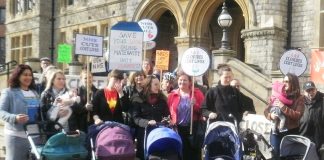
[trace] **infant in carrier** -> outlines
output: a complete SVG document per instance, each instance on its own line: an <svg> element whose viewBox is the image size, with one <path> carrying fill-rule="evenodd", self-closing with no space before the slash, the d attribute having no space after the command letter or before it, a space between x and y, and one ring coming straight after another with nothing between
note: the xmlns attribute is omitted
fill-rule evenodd
<svg viewBox="0 0 324 160"><path fill-rule="evenodd" d="M57 119L60 108L61 108L67 111L67 114L64 116L59 118L57 121L59 123L63 126L64 129L67 129L67 122L70 117L72 113L72 109L70 107L75 103L80 103L80 98L77 94L76 90L70 90L61 95L56 98L53 104L53 105L48 112L48 117L49 115L50 120L54 121ZM55 126L56 129L59 126Z"/></svg>
<svg viewBox="0 0 324 160"><path fill-rule="evenodd" d="M278 117L273 120L274 124L272 129L273 133L278 133L277 125L279 129L279 132L283 132L287 131L287 128L285 126L286 117L285 117L284 113L282 113L279 107L280 106L274 106L274 103L276 99L280 100L284 105L289 106L293 103L293 101L287 98L287 94L285 92L285 87L283 83L277 81L273 83L272 88L272 94L270 100L271 109L270 107L270 113L274 113Z"/></svg>

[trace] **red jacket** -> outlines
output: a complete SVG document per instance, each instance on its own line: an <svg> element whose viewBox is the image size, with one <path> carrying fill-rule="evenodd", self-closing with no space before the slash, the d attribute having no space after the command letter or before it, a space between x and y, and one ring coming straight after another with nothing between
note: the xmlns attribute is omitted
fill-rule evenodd
<svg viewBox="0 0 324 160"><path fill-rule="evenodd" d="M172 124L176 124L177 118L177 109L179 105L180 101L180 93L179 89L175 89L177 90L174 90L170 93L169 94L167 103L168 102L169 111L171 116L171 122ZM204 96L202 92L199 89L195 88L194 91L195 104L194 104L193 108L194 116L193 114L193 119L194 121L200 119L198 118L202 118L198 116L201 115L201 106L204 100ZM190 99L192 96L190 92L190 94Z"/></svg>

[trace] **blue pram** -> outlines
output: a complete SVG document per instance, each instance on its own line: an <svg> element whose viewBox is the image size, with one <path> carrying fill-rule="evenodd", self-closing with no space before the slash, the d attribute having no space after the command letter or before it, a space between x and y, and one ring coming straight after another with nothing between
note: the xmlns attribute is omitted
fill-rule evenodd
<svg viewBox="0 0 324 160"><path fill-rule="evenodd" d="M39 160L43 159L50 160L67 160L72 159L79 160L86 159L88 152L84 145L86 136L83 132L76 131L74 132L64 132L61 125L57 123L49 122L40 122L38 123L29 123L24 126L25 131L29 142L31 147L31 151L33 158ZM58 124L59 128L56 133L55 130L48 131L49 126L53 126Z"/></svg>
<svg viewBox="0 0 324 160"><path fill-rule="evenodd" d="M240 160L242 155L241 150L241 146L239 136L237 132L237 129L233 123L222 121L217 121L207 125L207 128L203 145L204 155L203 153L204 159L205 160L214 160L218 158L220 159L229 160Z"/></svg>
<svg viewBox="0 0 324 160"><path fill-rule="evenodd" d="M146 126L144 139L145 139L144 145L145 159L151 160L156 159L160 159L177 160L182 159L182 141L180 136L173 129L163 126L155 128L148 133L148 129Z"/></svg>

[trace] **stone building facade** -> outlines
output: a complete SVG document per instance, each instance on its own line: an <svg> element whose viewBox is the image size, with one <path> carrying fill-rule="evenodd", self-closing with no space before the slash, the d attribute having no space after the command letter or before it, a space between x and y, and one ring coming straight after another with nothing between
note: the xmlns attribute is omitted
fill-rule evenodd
<svg viewBox="0 0 324 160"><path fill-rule="evenodd" d="M0 0L0 63L1 65L5 63L5 53L6 55L5 50L5 20L6 14L5 16L6 10L6 1L4 0Z"/></svg>
<svg viewBox="0 0 324 160"><path fill-rule="evenodd" d="M80 33L104 36L105 42L104 49L107 49L110 27L121 21L138 21L145 18L155 21L159 30L156 40L157 44L156 48L147 52L147 56L154 61L155 49L165 49L170 50L172 55L170 61L170 71L177 67L183 52L190 47L201 47L208 51L214 62L209 72L211 81L217 81L217 76L213 75L217 58L220 52L212 52L220 48L222 33L222 29L218 26L217 22L224 0L98 0L94 1L88 0L7 0L6 5L7 31L6 42L6 62L15 59L20 63L37 61L38 57L46 56L56 58L57 45L61 43L73 44L75 34ZM244 79L246 92L264 101L269 94L271 80L280 76L278 69L278 62L283 52L288 49L299 48L309 59L312 48L319 48L324 47L324 32L324 1L318 0L282 0L278 1L266 0L227 0L226 4L234 22L228 30L230 46L234 53L231 61L225 61L237 68L235 72L238 79ZM79 61L84 62L85 58L79 55ZM254 84L260 88L253 89L249 86ZM260 94L256 92L266 92Z"/></svg>

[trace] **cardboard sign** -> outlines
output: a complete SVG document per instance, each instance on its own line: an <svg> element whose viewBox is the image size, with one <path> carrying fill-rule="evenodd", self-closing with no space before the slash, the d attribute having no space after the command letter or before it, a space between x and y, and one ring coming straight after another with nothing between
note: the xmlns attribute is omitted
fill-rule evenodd
<svg viewBox="0 0 324 160"><path fill-rule="evenodd" d="M86 35L80 34L76 34L75 49L75 54L79 55L92 56L102 57L103 55L103 37L101 36Z"/></svg>
<svg viewBox="0 0 324 160"><path fill-rule="evenodd" d="M72 60L72 46L67 44L62 44L58 45L58 56L57 61L59 62L66 63L70 63Z"/></svg>
<svg viewBox="0 0 324 160"><path fill-rule="evenodd" d="M312 50L311 60L310 71L310 77L313 82L320 84L324 84L324 51L321 51L317 49L313 49L315 50Z"/></svg>
<svg viewBox="0 0 324 160"><path fill-rule="evenodd" d="M210 59L206 51L202 50L204 49L193 47L195 48L190 48L185 51L182 57L181 62L181 66L184 72L189 75L192 76L198 76L202 75L206 72L209 67L210 63Z"/></svg>
<svg viewBox="0 0 324 160"><path fill-rule="evenodd" d="M297 50L289 50L285 52L280 59L280 61L279 65L281 71L285 76L287 73L291 73L297 75L295 76L299 76L302 75L305 71L307 67L308 62L306 57L301 51Z"/></svg>
<svg viewBox="0 0 324 160"><path fill-rule="evenodd" d="M157 34L158 33L156 24L151 20L149 19L143 19L138 22L138 23L142 29L144 33L144 37L143 41L145 41L145 42L154 40L156 38Z"/></svg>
<svg viewBox="0 0 324 160"><path fill-rule="evenodd" d="M91 66L92 71L90 72L95 73L106 72L106 70L105 59L102 57L93 57L92 60L92 68Z"/></svg>
<svg viewBox="0 0 324 160"><path fill-rule="evenodd" d="M160 70L168 70L169 68L169 59L170 51L166 50L156 50L156 54L155 67Z"/></svg>
<svg viewBox="0 0 324 160"><path fill-rule="evenodd" d="M141 70L142 58L143 32L138 23L134 22L119 22L111 28L110 38L109 59L109 70L116 69L128 71L139 71Z"/></svg>

